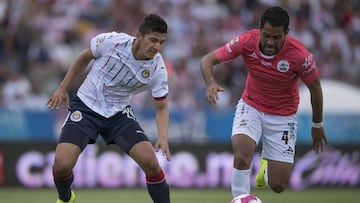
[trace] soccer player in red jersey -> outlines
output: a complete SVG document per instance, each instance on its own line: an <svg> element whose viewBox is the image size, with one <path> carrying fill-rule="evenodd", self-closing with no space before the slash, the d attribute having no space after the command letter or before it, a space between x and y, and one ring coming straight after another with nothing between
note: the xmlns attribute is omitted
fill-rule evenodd
<svg viewBox="0 0 360 203"><path fill-rule="evenodd" d="M282 192L288 184L294 161L296 139L297 121L296 116L299 100L298 86L301 79L306 85L311 93L312 117L312 129L313 149L317 153L322 150L327 141L326 135L323 126L323 96L318 73L313 55L307 50L301 42L288 35L289 29L289 15L282 7L270 7L263 14L259 23L260 29L249 30L236 37L226 44L204 56L201 61L201 69L206 85L206 100L212 104L216 104L218 97L218 92L225 90L216 82L213 72L215 64L235 59L241 55L246 63L248 73L244 92L236 107L232 130L232 143L234 158L231 182L231 188L233 197L243 194L250 193L250 181L249 170L253 155L261 136L262 140L261 168L256 178L256 187L261 188L269 186L272 190L278 193Z"/></svg>

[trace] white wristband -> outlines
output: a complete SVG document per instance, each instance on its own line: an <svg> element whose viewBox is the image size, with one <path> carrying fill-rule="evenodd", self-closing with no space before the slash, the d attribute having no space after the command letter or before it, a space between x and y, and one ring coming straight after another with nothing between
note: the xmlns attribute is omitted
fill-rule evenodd
<svg viewBox="0 0 360 203"><path fill-rule="evenodd" d="M314 128L322 128L323 126L323 122L315 123L313 121L312 126Z"/></svg>

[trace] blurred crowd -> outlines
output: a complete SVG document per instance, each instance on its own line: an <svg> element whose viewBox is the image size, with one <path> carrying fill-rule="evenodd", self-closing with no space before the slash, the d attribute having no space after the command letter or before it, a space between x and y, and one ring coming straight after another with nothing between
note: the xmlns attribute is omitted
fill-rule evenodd
<svg viewBox="0 0 360 203"><path fill-rule="evenodd" d="M257 28L261 13L270 5L280 5L287 9L290 15L290 34L302 41L315 56L321 77L339 80L360 87L360 0L0 0L0 108L46 110L46 100L56 88L79 51L88 45L91 38L100 32L118 31L134 35L140 22L146 14L157 13L167 21L169 27L167 40L162 53L166 61L170 79L169 105L171 111L190 111L209 107L204 99L204 85L199 67L201 57L208 52L220 46L246 30ZM239 59L232 62L220 65L216 70L218 79L225 89L217 106L219 108L231 107L236 103L243 91L246 72L243 61ZM133 105L140 108L146 108L152 101L147 93L133 97ZM75 81L70 93L74 95L86 72Z"/></svg>

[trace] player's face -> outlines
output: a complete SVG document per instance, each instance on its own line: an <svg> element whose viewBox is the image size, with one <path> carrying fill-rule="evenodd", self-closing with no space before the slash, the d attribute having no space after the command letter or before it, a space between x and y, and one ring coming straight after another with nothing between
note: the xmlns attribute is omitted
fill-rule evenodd
<svg viewBox="0 0 360 203"><path fill-rule="evenodd" d="M269 56L277 54L279 52L283 45L285 40L285 37L288 31L284 31L284 29L282 26L274 27L269 23L265 23L263 28L259 31L261 32L260 39L260 46L263 53L264 54Z"/></svg>
<svg viewBox="0 0 360 203"><path fill-rule="evenodd" d="M151 59L161 50L163 46L167 35L164 33L152 32L144 35L140 34L138 38L137 36L137 40L139 40L139 51L138 56L144 60Z"/></svg>

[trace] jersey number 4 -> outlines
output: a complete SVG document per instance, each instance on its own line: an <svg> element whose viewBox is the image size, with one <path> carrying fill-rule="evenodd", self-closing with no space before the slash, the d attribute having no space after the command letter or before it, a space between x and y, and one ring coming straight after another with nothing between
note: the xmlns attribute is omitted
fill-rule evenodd
<svg viewBox="0 0 360 203"><path fill-rule="evenodd" d="M288 133L290 132L286 131L283 131L283 133L282 140L286 143L284 144L288 144L289 138Z"/></svg>

